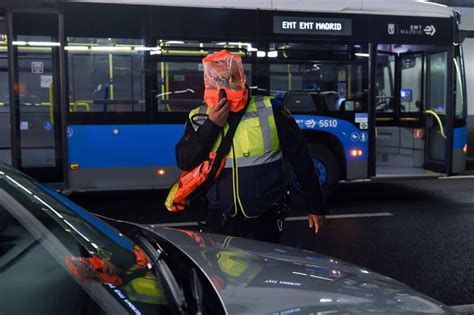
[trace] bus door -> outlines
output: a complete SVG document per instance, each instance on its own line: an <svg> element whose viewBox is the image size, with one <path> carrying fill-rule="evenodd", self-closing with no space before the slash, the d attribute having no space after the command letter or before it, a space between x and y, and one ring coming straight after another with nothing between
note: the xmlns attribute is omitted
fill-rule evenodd
<svg viewBox="0 0 474 315"><path fill-rule="evenodd" d="M397 176L428 175L423 168L424 160L424 116L423 112L424 96L424 81L423 77L425 66L424 52L415 52L411 51L401 53L396 53L384 51L379 51L377 56L376 115L377 128L376 149L376 176Z"/></svg>
<svg viewBox="0 0 474 315"><path fill-rule="evenodd" d="M425 119L424 133L425 145L425 157L424 168L436 172L450 174L452 173L452 162L453 130L454 118L452 74L452 51L448 49L444 50L428 51L426 55L426 99L424 111Z"/></svg>
<svg viewBox="0 0 474 315"><path fill-rule="evenodd" d="M12 143L12 164L24 172L42 182L62 182L62 158L60 141L61 131L59 84L59 13L43 13L37 12L33 13L16 11L9 14L10 24L11 45L13 52L10 56L9 64L13 66L8 70L13 72L10 78L11 112L16 111L15 120L12 124L12 131L17 135L15 143Z"/></svg>

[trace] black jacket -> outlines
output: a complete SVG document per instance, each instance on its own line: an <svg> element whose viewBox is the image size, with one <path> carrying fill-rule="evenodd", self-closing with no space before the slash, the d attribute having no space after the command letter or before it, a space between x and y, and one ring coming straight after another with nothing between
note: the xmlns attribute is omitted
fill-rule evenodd
<svg viewBox="0 0 474 315"><path fill-rule="evenodd" d="M319 177L315 170L313 162L305 139L297 124L289 112L281 106L279 101L273 99L272 104L282 153L290 163L303 189L306 209L308 213L320 215L327 215L326 203L319 182ZM280 161L267 166L263 165L239 168L239 180L245 184L239 184L239 194L241 198L247 200L244 204L251 203L262 212L269 209L274 201L278 201L286 191L286 182ZM207 118L196 132L188 121L183 137L176 146L177 167L185 171L190 171L208 158L209 153L222 129ZM231 175L231 169L225 169L207 194L210 208L217 207L221 208L226 207L221 211L228 211L228 205L233 205L233 197ZM227 200L225 206L218 200ZM255 215L256 209L250 211Z"/></svg>

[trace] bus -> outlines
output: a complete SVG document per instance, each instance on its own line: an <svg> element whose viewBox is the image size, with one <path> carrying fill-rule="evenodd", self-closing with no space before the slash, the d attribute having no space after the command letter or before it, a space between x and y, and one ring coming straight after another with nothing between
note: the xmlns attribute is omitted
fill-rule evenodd
<svg viewBox="0 0 474 315"><path fill-rule="evenodd" d="M280 100L292 113L306 138L323 188L329 193L342 181L378 178L448 176L464 172L467 149L467 110L466 87L459 14L444 5L417 1L299 1L297 6L291 1L279 0L237 1L134 0L60 1L35 0L0 3L0 158L43 182L49 183L64 191L73 191L168 188L180 175L175 158L175 146L182 135L188 112L203 102L203 71L201 59L209 53L225 49L242 57L249 87L253 95L270 95ZM289 170L287 178L296 193L300 185Z"/></svg>

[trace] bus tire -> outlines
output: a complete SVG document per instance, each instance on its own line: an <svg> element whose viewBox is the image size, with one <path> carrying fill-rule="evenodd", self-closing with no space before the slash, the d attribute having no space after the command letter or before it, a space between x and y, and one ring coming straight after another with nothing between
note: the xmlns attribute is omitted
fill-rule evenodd
<svg viewBox="0 0 474 315"><path fill-rule="evenodd" d="M320 182L322 186L323 192L326 198L329 198L336 192L340 178L341 172L334 153L325 146L318 143L308 143L310 154L316 169L320 177ZM300 206L304 204L304 198L302 189L296 178L296 177L291 167L287 167L287 176L291 198L292 202L297 205Z"/></svg>

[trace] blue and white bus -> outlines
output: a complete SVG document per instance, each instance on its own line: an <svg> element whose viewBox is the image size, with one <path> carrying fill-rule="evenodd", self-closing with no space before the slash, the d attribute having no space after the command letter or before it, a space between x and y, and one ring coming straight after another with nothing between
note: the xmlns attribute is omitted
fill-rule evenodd
<svg viewBox="0 0 474 315"><path fill-rule="evenodd" d="M448 176L464 171L467 147L466 94L462 42L458 28L459 15L446 6L421 1L298 1L272 0L242 1L234 0L220 1L150 0L120 1L57 1L38 0L0 5L0 158L42 181L60 184L61 189L73 191L166 188L181 174L175 163L175 145L181 136L188 111L202 103L203 84L201 59L209 53L225 48L242 56L252 94L272 95L286 104L306 136L324 188L331 192L340 181L386 177ZM288 173L293 186L299 186Z"/></svg>

